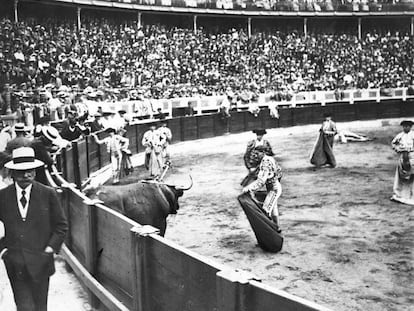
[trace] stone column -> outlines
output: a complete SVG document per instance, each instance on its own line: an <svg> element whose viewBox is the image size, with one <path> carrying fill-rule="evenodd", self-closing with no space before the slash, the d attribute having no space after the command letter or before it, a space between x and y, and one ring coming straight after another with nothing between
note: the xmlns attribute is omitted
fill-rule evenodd
<svg viewBox="0 0 414 311"><path fill-rule="evenodd" d="M78 31L82 30L81 29L81 7L77 7L77 23Z"/></svg>
<svg viewBox="0 0 414 311"><path fill-rule="evenodd" d="M194 15L193 18L193 29L195 35L197 32L197 15Z"/></svg>
<svg viewBox="0 0 414 311"><path fill-rule="evenodd" d="M248 38L251 38L252 33L251 24L251 17L248 18L247 28Z"/></svg>
<svg viewBox="0 0 414 311"><path fill-rule="evenodd" d="M138 18L137 22L138 28L141 28L142 26L142 12L138 12L137 18Z"/></svg>
<svg viewBox="0 0 414 311"><path fill-rule="evenodd" d="M14 17L16 24L18 21L18 2L19 2L18 0L14 0Z"/></svg>
<svg viewBox="0 0 414 311"><path fill-rule="evenodd" d="M307 28L307 23L308 19L306 18L304 18L303 30L305 38L307 37L308 27Z"/></svg>

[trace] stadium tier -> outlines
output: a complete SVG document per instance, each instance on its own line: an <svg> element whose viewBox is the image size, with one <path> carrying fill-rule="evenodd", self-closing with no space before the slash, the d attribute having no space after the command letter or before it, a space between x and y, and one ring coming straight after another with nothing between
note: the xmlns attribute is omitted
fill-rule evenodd
<svg viewBox="0 0 414 311"><path fill-rule="evenodd" d="M242 96L244 91L256 94L276 91L287 96L302 91L328 91L350 89L396 88L413 86L413 74L414 66L412 52L414 43L410 34L410 18L398 18L383 20L367 20L363 31L356 32L358 24L356 20L311 20L306 30L298 20L290 19L272 21L258 20L250 30L233 19L206 17L194 28L190 18L176 15L149 15L138 21L136 12L126 11L105 11L98 7L82 7L82 14L76 14L77 6L63 7L22 1L19 8L20 15L18 23L9 15L0 19L0 88L11 90L11 102L22 100L29 103L45 103L52 97L66 97L68 92L83 92L92 98L107 94L116 98L131 96L131 90L144 93L147 98L164 99L200 95L211 96L235 92ZM5 114L6 104L1 110Z"/></svg>

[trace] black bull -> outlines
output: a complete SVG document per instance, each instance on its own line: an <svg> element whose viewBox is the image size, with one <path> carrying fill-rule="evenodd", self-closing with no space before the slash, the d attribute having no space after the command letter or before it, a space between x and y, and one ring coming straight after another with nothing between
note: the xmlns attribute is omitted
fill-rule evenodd
<svg viewBox="0 0 414 311"><path fill-rule="evenodd" d="M135 221L143 225L150 225L159 229L161 236L164 236L167 224L166 220L169 214L176 214L179 207L178 200L183 194L185 189L162 183L141 181L132 184L113 186L101 186L96 189L90 189L85 191L88 196L92 199L98 199L104 202L105 205Z"/></svg>

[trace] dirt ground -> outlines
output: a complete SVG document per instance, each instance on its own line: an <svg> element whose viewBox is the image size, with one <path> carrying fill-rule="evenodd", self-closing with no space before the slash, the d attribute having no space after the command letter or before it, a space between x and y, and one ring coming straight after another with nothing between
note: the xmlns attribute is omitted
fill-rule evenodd
<svg viewBox="0 0 414 311"><path fill-rule="evenodd" d="M56 269L56 273L51 277L48 302L48 309L54 311L90 311L92 310L88 302L87 295L74 275L66 271L65 265L63 259L59 256L55 259ZM0 263L0 311L15 311L16 309L11 289L3 263Z"/></svg>
<svg viewBox="0 0 414 311"><path fill-rule="evenodd" d="M336 144L334 150L338 164L337 168L316 169L309 164L309 154L316 139L319 125L315 125L269 130L266 137L271 143L284 172L282 181L283 193L280 199L281 223L285 240L283 250L277 254L266 253L257 246L254 235L244 214L236 199L241 190L240 182L246 173L242 158L248 140L255 138L251 132L175 144L170 147L174 166L168 174L167 181L186 183L185 176L191 172L195 184L180 200L180 209L177 215L169 217L166 237L200 254L232 267L249 271L271 286L319 303L334 310L393 311L414 310L414 225L414 207L398 204L390 201L397 157L390 147L391 138L400 131L399 120L339 123L337 127L374 137L372 142ZM65 311L90 311L85 293L74 276L65 272L63 261L57 260L57 273L51 279L49 306L50 310ZM0 310L15 311L6 275L0 263ZM147 173L139 167L130 179L141 179Z"/></svg>
<svg viewBox="0 0 414 311"><path fill-rule="evenodd" d="M334 150L338 165L335 169L328 168L316 169L309 164L309 156L318 133L319 125L268 130L266 137L271 143L284 172L282 181L283 193L280 200L281 223L285 239L283 249L279 254L266 253L257 246L255 237L245 215L236 199L241 190L240 182L246 173L242 158L247 142L255 136L251 132L176 144L171 147L173 166L168 175L168 180L179 182L184 175L191 172L195 184L180 200L180 209L177 215L169 217L166 237L200 254L232 267L250 271L265 283L336 310L393 311L414 310L414 255L414 207L403 205L390 201L397 157L390 147L390 141L400 131L399 120L338 123L339 130L344 129L367 135L374 139L369 142L336 143ZM141 168L133 178L145 176Z"/></svg>

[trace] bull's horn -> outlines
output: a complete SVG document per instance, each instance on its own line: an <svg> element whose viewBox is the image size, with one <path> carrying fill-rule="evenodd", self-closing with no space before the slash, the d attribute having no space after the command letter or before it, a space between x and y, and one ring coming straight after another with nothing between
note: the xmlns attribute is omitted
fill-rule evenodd
<svg viewBox="0 0 414 311"><path fill-rule="evenodd" d="M191 175L189 174L190 181L190 185L188 187L180 186L176 185L175 188L181 190L185 191L191 189L191 188L193 185L193 180Z"/></svg>

